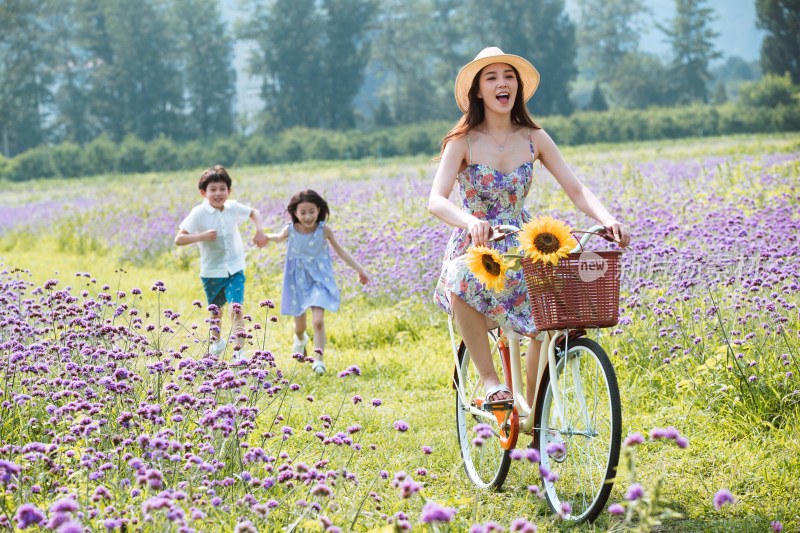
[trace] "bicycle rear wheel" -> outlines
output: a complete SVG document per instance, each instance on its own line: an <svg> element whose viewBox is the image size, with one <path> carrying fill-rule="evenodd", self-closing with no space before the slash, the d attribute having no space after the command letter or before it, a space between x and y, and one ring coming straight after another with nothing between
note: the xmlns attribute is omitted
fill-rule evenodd
<svg viewBox="0 0 800 533"><path fill-rule="evenodd" d="M510 461L510 452L501 446L498 423L469 413L467 409L470 405L475 406L478 398L483 399L483 388L477 372L464 343L462 341L458 354L458 362L461 373L462 387L466 396L467 406L463 402L456 389L456 420L459 445L465 471L470 480L477 486L484 489L498 489L503 483L508 473ZM494 336L490 333L490 339L494 341Z"/></svg>
<svg viewBox="0 0 800 533"><path fill-rule="evenodd" d="M542 480L546 499L553 512L564 513L562 504L568 504L571 509L564 517L577 522L592 521L602 512L611 491L619 459L621 428L621 407L616 375L605 351L593 339L581 338L569 343L567 352L557 362L557 373L567 425L565 431L558 417L548 370L544 377L537 407L535 445L540 451L543 470L557 476L556 480L543 474ZM554 442L563 443L567 454L560 458L557 453L547 454L547 446Z"/></svg>

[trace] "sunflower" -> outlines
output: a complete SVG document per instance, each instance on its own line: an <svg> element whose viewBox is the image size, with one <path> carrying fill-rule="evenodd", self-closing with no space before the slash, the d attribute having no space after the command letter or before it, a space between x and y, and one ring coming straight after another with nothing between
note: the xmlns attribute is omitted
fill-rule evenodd
<svg viewBox="0 0 800 533"><path fill-rule="evenodd" d="M553 266L557 264L559 259L567 256L576 243L570 232L571 228L562 221L545 216L534 219L524 224L519 235L520 247L526 255L535 261L551 262Z"/></svg>
<svg viewBox="0 0 800 533"><path fill-rule="evenodd" d="M488 288L496 292L502 291L505 286L505 282L506 272L509 267L498 252L485 246L472 246L467 251L465 261L471 272L475 274L476 278Z"/></svg>

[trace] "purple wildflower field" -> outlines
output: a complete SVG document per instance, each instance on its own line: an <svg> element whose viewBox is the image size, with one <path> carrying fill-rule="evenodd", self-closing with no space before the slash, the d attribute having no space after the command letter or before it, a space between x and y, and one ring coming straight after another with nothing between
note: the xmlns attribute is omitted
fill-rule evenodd
<svg viewBox="0 0 800 533"><path fill-rule="evenodd" d="M57 531L345 531L354 530L559 531L560 514L547 511L538 492L539 470L522 468L531 458L519 451L505 493L475 495L460 469L447 375L452 372L444 317L430 301L449 230L425 211L434 166L417 161L232 169L234 197L260 210L271 232L288 222L284 207L293 191L310 186L327 198L336 237L368 271L372 282L362 288L352 270L334 258L345 313L355 324L345 332L330 331L332 348L342 338L341 357L353 359L322 379L314 378L304 356L289 354L276 316L284 249L279 245L248 249L247 332L240 338L248 357L237 362L207 353L208 321L198 282L194 292L172 290L173 278L197 276L197 251L172 245L179 221L198 201L197 172L56 182L49 200L43 182L29 192L20 184L0 206L0 528ZM761 156L743 138L706 149L681 144L673 153L591 149L566 155L578 175L633 231L633 244L625 255L620 324L599 334L621 378L626 460L599 528L634 529L669 507L709 529L734 523L741 532L799 528L800 504L786 495L800 493L799 393L800 329L800 145L796 137L777 141ZM579 229L589 225L540 168L529 199L530 210L560 218ZM33 271L19 260L30 255L32 241L38 249L85 260L81 271L53 275L59 264ZM145 268L163 271L162 280L131 288L124 273L101 279L94 271L119 267L132 272ZM675 521L675 531L694 530Z"/></svg>

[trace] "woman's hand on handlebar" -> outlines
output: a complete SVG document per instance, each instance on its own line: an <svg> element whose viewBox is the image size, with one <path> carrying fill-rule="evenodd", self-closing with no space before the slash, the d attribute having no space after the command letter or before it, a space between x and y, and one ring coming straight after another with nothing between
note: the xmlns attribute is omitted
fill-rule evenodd
<svg viewBox="0 0 800 533"><path fill-rule="evenodd" d="M468 224L467 230L474 246L486 246L490 237L491 237L493 232L492 227L488 221L477 219L477 218Z"/></svg>
<svg viewBox="0 0 800 533"><path fill-rule="evenodd" d="M630 242L630 230L626 224L614 220L604 226L608 236L622 248L624 248L628 246Z"/></svg>

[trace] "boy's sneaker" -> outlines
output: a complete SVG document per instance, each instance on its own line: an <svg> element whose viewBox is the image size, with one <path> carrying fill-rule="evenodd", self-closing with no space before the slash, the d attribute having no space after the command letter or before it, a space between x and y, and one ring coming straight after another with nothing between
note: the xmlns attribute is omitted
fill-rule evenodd
<svg viewBox="0 0 800 533"><path fill-rule="evenodd" d="M219 356L224 350L226 345L226 341L221 338L214 341L209 348L209 352L214 356Z"/></svg>
<svg viewBox="0 0 800 533"><path fill-rule="evenodd" d="M305 333L304 331L302 339L297 337L296 332L293 338L294 338L293 349L293 353L299 353L306 355L305 348L309 341L309 338L306 331Z"/></svg>

